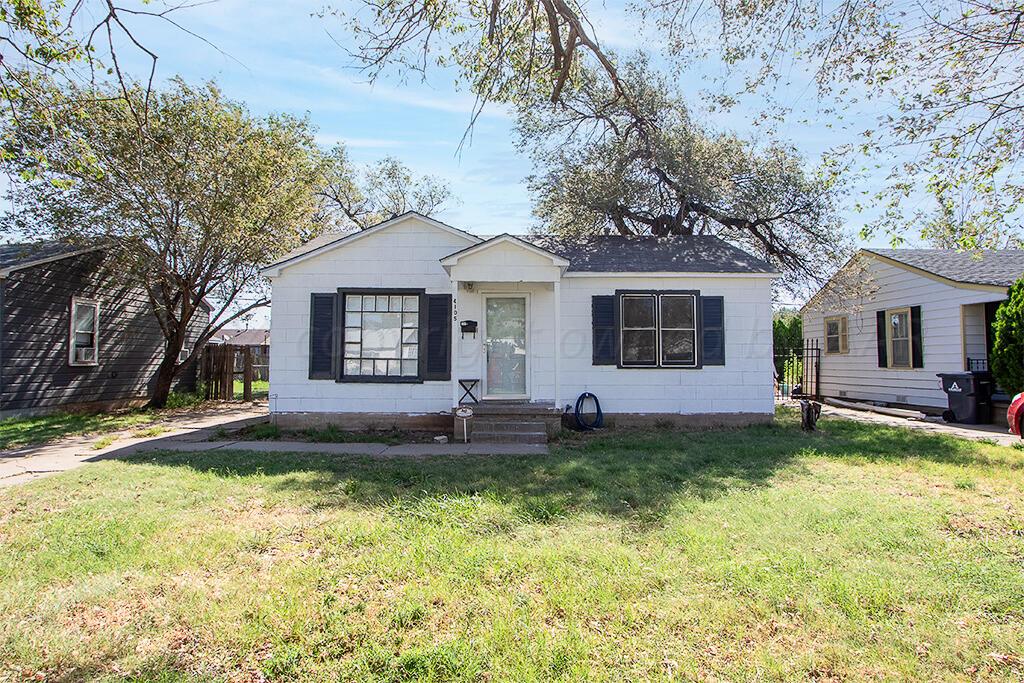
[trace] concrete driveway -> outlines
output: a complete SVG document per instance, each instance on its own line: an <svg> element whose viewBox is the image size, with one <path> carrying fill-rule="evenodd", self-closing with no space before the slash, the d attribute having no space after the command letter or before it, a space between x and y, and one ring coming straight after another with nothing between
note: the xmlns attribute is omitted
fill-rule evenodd
<svg viewBox="0 0 1024 683"><path fill-rule="evenodd" d="M163 440L172 437L183 440L206 440L213 431L219 428L233 429L267 420L267 404L240 404L227 403L212 405L201 409L169 413L166 417L152 423L120 432L83 436L68 437L49 444L30 446L0 452L0 488L12 486L52 474L70 470L100 459L114 451L123 452L126 448L156 440ZM132 433L158 425L167 429L156 436L135 439ZM96 441L114 434L118 439L103 449L92 448Z"/></svg>
<svg viewBox="0 0 1024 683"><path fill-rule="evenodd" d="M822 416L831 416L873 424L901 427L973 440L993 441L1004 446L1011 446L1022 441L1019 437L1009 434L1006 428L992 424L984 425L964 425L944 422L938 419L917 420L846 408L824 404L822 408Z"/></svg>

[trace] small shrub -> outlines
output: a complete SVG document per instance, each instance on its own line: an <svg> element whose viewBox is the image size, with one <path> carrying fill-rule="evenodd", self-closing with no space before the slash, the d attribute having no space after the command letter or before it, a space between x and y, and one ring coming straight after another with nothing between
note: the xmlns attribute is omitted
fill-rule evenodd
<svg viewBox="0 0 1024 683"><path fill-rule="evenodd" d="M998 385L1011 396L1024 390L1024 277L1009 288L1007 299L998 307L992 327L994 335L993 346L989 361L990 368Z"/></svg>

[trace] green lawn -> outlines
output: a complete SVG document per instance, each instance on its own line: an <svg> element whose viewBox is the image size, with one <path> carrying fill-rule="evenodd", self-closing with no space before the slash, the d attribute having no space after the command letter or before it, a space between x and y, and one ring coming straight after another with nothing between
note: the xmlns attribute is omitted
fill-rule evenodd
<svg viewBox="0 0 1024 683"><path fill-rule="evenodd" d="M145 454L127 462L107 461L0 493L0 674L63 680L547 681L552 680L1022 680L1024 644L1024 451L825 418L818 434L804 435L786 413L777 425L714 433L632 432L564 442L547 457L466 457L413 460L234 452Z"/></svg>
<svg viewBox="0 0 1024 683"><path fill-rule="evenodd" d="M140 410L136 411L92 414L62 413L40 417L22 418L13 418L0 420L0 450L47 442L66 436L90 434L101 434L143 426L158 420L160 416L159 412Z"/></svg>
<svg viewBox="0 0 1024 683"><path fill-rule="evenodd" d="M253 399L263 399L268 397L269 391L269 381L265 381L253 380L252 385ZM234 398L237 400L242 400L244 393L244 382L241 380L234 380L233 388Z"/></svg>

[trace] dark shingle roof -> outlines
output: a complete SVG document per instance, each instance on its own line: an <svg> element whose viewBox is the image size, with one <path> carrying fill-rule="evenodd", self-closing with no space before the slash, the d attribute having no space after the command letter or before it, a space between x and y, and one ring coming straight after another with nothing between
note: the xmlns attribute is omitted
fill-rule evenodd
<svg viewBox="0 0 1024 683"><path fill-rule="evenodd" d="M966 251L935 249L871 249L867 251L878 255L959 283L1004 286L1010 286L1024 274L1024 250L990 250Z"/></svg>
<svg viewBox="0 0 1024 683"><path fill-rule="evenodd" d="M770 264L714 236L631 237L616 235L566 238L536 237L532 242L570 261L569 272L674 272L773 273L778 270Z"/></svg>
<svg viewBox="0 0 1024 683"><path fill-rule="evenodd" d="M80 246L54 241L39 241L41 242L0 245L0 269L9 269L23 267L39 261L45 260L63 255L69 255L83 250Z"/></svg>

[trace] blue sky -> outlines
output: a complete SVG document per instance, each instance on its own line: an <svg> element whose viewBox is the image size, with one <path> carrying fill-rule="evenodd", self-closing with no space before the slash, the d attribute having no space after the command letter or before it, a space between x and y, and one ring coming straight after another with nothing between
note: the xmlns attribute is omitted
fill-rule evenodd
<svg viewBox="0 0 1024 683"><path fill-rule="evenodd" d="M173 15L177 22L214 44L217 50L163 22L138 20L135 26L145 45L159 54L158 77L164 80L178 73L191 81L215 78L231 98L245 101L255 113L282 111L311 117L325 146L344 140L354 161L371 162L389 154L396 156L418 173L436 175L448 181L458 203L443 211L441 218L459 227L483 234L527 232L533 222L524 178L530 171L529 161L516 151L512 142L512 121L505 109L488 105L472 132L472 140L459 151L473 105L473 96L454 87L454 74L438 70L431 72L425 84L417 74L405 79L394 73L370 85L363 74L355 71L342 45L350 37L340 18L313 16L323 2L247 2L243 0L221 0L205 5L181 10ZM626 53L648 42L622 9L610 4L595 4L588 10L604 47ZM825 125L792 123L781 130L782 136L797 146L812 162L833 143L850 136ZM759 101L749 97L741 107L712 119L715 126L747 134L755 132L749 123L758 111ZM791 103L814 107L813 90L798 78L782 95ZM701 77L717 66L709 64L703 70L685 73L678 85L683 93L695 93L701 86ZM847 211L850 234L858 232L866 217ZM146 66L137 54L123 53L137 73ZM848 123L856 130L871 123L869 117L853 117ZM353 8L343 0L337 0L337 8Z"/></svg>

